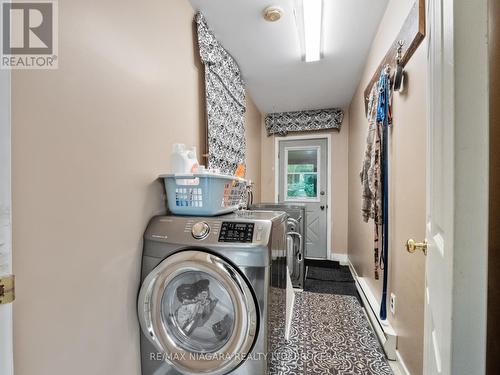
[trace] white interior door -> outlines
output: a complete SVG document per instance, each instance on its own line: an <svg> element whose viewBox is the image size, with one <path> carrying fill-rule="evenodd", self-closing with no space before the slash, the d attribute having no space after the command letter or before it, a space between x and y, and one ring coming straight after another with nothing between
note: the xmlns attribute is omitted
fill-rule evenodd
<svg viewBox="0 0 500 375"><path fill-rule="evenodd" d="M424 343L424 374L450 374L451 354L452 280L453 260L453 183L454 179L453 148L454 121L453 114L453 44L453 40L447 40L454 34L449 29L452 18L443 17L444 3L439 0L429 0L427 15L428 26L428 74L429 84L428 107L428 147L427 178L428 184L427 193L427 225L426 234L428 242L428 252L426 264Z"/></svg>
<svg viewBox="0 0 500 375"><path fill-rule="evenodd" d="M11 230L11 151L10 142L11 138L10 127L10 71L0 70L0 276L8 275L12 273ZM0 304L0 374L5 375L13 375L13 356L12 323L12 304Z"/></svg>
<svg viewBox="0 0 500 375"><path fill-rule="evenodd" d="M487 28L486 0L471 2L467 0L427 0L428 71L428 104L427 227L428 253L426 261L424 344L424 375L449 374L457 375L484 374L485 368L486 326L486 297L488 190L488 117Z"/></svg>

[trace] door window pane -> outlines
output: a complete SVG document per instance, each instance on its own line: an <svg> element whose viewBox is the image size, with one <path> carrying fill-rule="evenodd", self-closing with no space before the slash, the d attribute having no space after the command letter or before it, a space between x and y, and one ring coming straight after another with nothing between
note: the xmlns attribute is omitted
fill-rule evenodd
<svg viewBox="0 0 500 375"><path fill-rule="evenodd" d="M220 282L209 274L199 271L190 271L181 274L173 279L166 287L162 299L162 317L169 336L181 347L191 352L206 353L214 352L222 348L232 336L235 311L229 294Z"/></svg>
<svg viewBox="0 0 500 375"><path fill-rule="evenodd" d="M311 147L309 148L285 148L286 160L286 186L285 188L287 201L307 201L309 200L318 201L318 175L319 147Z"/></svg>

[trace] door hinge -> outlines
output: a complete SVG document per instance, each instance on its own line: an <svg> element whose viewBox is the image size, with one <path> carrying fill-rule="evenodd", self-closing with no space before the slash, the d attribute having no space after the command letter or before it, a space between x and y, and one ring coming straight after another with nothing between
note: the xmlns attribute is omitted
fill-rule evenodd
<svg viewBox="0 0 500 375"><path fill-rule="evenodd" d="M7 275L5 276L0 276L0 305L12 303L15 299L15 276L13 275Z"/></svg>

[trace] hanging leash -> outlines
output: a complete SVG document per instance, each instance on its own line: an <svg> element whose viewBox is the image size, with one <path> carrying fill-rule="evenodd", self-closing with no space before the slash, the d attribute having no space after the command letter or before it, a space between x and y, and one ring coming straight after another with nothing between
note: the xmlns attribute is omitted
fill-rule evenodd
<svg viewBox="0 0 500 375"><path fill-rule="evenodd" d="M388 276L389 269L388 265L389 261L389 240L388 236L389 216L388 218L389 210L388 187L389 183L388 174L388 130L389 124L390 76L390 67L386 66L382 72L380 77L379 84L380 89L379 104L377 114L377 121L382 122L383 131L382 142L382 161L381 165L382 183L382 232L382 248L380 260L383 271L383 288L380 309L380 318L384 321L387 317L387 298Z"/></svg>

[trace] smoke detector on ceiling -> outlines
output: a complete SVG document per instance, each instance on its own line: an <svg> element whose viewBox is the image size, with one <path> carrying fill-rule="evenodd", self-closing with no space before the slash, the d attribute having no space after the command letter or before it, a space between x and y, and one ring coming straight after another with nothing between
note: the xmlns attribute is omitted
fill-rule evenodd
<svg viewBox="0 0 500 375"><path fill-rule="evenodd" d="M283 13L283 9L277 6L270 6L266 8L265 8L263 12L263 16L265 20L270 22L274 22L278 21L281 17Z"/></svg>

